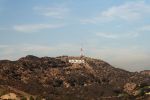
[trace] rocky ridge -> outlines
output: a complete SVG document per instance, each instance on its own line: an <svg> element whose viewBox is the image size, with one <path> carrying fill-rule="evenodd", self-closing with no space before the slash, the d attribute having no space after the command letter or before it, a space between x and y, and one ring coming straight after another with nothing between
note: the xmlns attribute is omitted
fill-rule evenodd
<svg viewBox="0 0 150 100"><path fill-rule="evenodd" d="M85 100L99 100L103 99L118 100L121 98L125 100L131 100L139 98L142 100L143 98L148 100L149 95L145 94L149 92L150 80L150 76L143 74L135 72L129 72L112 66L106 62L100 60L87 57L70 57L66 56L54 57L40 57L29 55L20 59L15 61L4 60L0 61L0 85L3 90L0 91L5 90L5 93L9 93L10 89L3 89L5 87L10 87L23 92L29 94L34 97L39 97L44 98L47 100L71 100ZM70 59L81 59L85 60L85 63L77 64L72 64L67 61ZM12 92L18 93L12 89L11 93Z"/></svg>

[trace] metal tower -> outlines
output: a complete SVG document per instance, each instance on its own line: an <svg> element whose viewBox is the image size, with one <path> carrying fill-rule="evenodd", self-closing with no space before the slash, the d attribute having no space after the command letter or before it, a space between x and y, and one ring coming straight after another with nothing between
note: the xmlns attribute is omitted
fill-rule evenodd
<svg viewBox="0 0 150 100"><path fill-rule="evenodd" d="M80 51L80 55L81 57L84 56L83 52L83 48L81 48Z"/></svg>

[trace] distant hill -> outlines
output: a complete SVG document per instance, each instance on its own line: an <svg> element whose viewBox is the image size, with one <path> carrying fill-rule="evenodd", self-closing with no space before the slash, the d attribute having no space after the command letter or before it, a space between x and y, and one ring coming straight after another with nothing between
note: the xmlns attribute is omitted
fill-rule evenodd
<svg viewBox="0 0 150 100"><path fill-rule="evenodd" d="M129 72L112 66L104 61L87 57L71 57L67 56L53 57L40 57L29 55L20 59L16 61L0 60L0 96L10 92L13 92L19 95L26 96L30 96L44 98L47 100L100 100L104 100L108 99L113 100L127 100L132 100L136 98L140 100L146 99L148 100L149 96L150 76L146 74L143 74L144 72L139 73L135 72ZM72 60L84 60L86 63L69 63L70 58Z"/></svg>
<svg viewBox="0 0 150 100"><path fill-rule="evenodd" d="M139 72L144 75L149 75L150 77L150 70L146 70Z"/></svg>

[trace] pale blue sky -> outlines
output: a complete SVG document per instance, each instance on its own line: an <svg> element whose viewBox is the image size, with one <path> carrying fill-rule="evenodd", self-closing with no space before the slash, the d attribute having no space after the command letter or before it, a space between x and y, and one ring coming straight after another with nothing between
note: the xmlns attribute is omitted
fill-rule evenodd
<svg viewBox="0 0 150 100"><path fill-rule="evenodd" d="M118 67L132 71L137 71L146 69L150 69L150 44L150 19L150 0L0 0L0 59L6 59L15 60L21 57L26 55L31 54L38 56L57 56L64 55L77 56L81 53L79 51L82 45L86 56L102 59L117 67Z"/></svg>

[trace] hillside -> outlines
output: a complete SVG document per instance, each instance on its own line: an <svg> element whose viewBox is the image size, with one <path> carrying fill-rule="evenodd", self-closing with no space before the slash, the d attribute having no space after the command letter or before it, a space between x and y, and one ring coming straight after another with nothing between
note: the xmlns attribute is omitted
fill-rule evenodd
<svg viewBox="0 0 150 100"><path fill-rule="evenodd" d="M121 97L124 100L143 99L148 100L149 95L145 94L149 92L150 80L150 76L146 74L143 74L135 72L129 72L112 66L104 61L87 57L70 57L66 56L54 57L40 57L29 55L20 59L15 61L3 60L0 61L0 91L1 95L11 92L24 96L30 96L44 98L47 100L93 100L104 100L108 99L113 100L120 100ZM85 63L75 64L67 62L70 59L81 59L85 61Z"/></svg>

